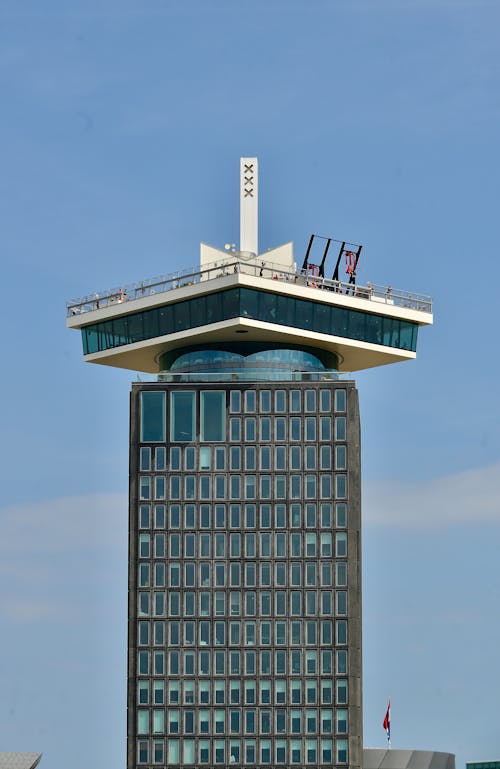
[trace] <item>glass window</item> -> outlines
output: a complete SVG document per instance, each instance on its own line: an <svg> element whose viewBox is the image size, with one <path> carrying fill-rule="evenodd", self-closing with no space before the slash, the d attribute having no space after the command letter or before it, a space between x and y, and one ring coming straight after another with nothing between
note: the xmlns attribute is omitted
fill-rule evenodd
<svg viewBox="0 0 500 769"><path fill-rule="evenodd" d="M305 476L305 495L306 499L315 499L317 492L317 479L316 475L311 475L309 474Z"/></svg>
<svg viewBox="0 0 500 769"><path fill-rule="evenodd" d="M336 534L335 539L336 545L336 549L335 553L336 557L347 557L347 533L340 532Z"/></svg>
<svg viewBox="0 0 500 769"><path fill-rule="evenodd" d="M195 393L188 391L173 391L171 395L170 437L171 441L178 442L190 442L194 440L195 434Z"/></svg>
<svg viewBox="0 0 500 769"><path fill-rule="evenodd" d="M344 503L338 503L336 506L336 520L335 525L339 528L345 528L347 525L347 505Z"/></svg>
<svg viewBox="0 0 500 769"><path fill-rule="evenodd" d="M252 413L256 411L256 391L252 390L245 390L245 413Z"/></svg>
<svg viewBox="0 0 500 769"><path fill-rule="evenodd" d="M260 390L260 411L266 413L271 410L271 390Z"/></svg>
<svg viewBox="0 0 500 769"><path fill-rule="evenodd" d="M140 476L139 487L140 485L140 490L139 495L141 500L149 500L151 497L151 480L150 476Z"/></svg>
<svg viewBox="0 0 500 769"><path fill-rule="evenodd" d="M151 447L140 447L140 461L139 463L141 471L149 471L151 468Z"/></svg>
<svg viewBox="0 0 500 769"><path fill-rule="evenodd" d="M165 392L157 391L141 391L141 415L140 438L141 442L161 442L165 441L165 412L166 396Z"/></svg>
<svg viewBox="0 0 500 769"><path fill-rule="evenodd" d="M253 417L249 417L244 419L245 427L245 441L256 441L256 419Z"/></svg>
<svg viewBox="0 0 500 769"><path fill-rule="evenodd" d="M240 558L241 554L241 534L230 534L230 558Z"/></svg>
<svg viewBox="0 0 500 769"><path fill-rule="evenodd" d="M290 507L290 526L293 528L301 528L301 521L302 517L301 512L301 508L300 504L291 504Z"/></svg>
<svg viewBox="0 0 500 769"><path fill-rule="evenodd" d="M290 683L290 693L291 703L295 705L300 705L302 701L302 694L301 679L292 679Z"/></svg>
<svg viewBox="0 0 500 769"><path fill-rule="evenodd" d="M155 505L154 512L154 525L156 529L165 528L166 522L166 518L165 514L166 512L165 505ZM158 557L164 557L159 555L158 555Z"/></svg>
<svg viewBox="0 0 500 769"><path fill-rule="evenodd" d="M223 447L215 447L215 468L217 471L226 470L226 449Z"/></svg>
<svg viewBox="0 0 500 769"><path fill-rule="evenodd" d="M336 474L335 477L335 494L336 498L341 499L347 497L347 475L343 474Z"/></svg>
<svg viewBox="0 0 500 769"><path fill-rule="evenodd" d="M316 441L316 417L305 417L305 441Z"/></svg>
<svg viewBox="0 0 500 769"><path fill-rule="evenodd" d="M347 449L345 445L337 445L335 448L335 470L347 470ZM331 448L329 447L322 447L325 448Z"/></svg>
<svg viewBox="0 0 500 769"><path fill-rule="evenodd" d="M256 470L256 446L246 446L245 449L245 470L252 471Z"/></svg>
<svg viewBox="0 0 500 769"><path fill-rule="evenodd" d="M346 389L335 389L335 412L346 412Z"/></svg>
<svg viewBox="0 0 500 769"><path fill-rule="evenodd" d="M320 411L325 412L331 412L331 390L320 389Z"/></svg>
<svg viewBox="0 0 500 769"><path fill-rule="evenodd" d="M322 503L320 506L320 526L323 528L330 528L332 524L332 509L330 503Z"/></svg>
<svg viewBox="0 0 500 769"><path fill-rule="evenodd" d="M200 447L199 454L199 470L211 470L211 447Z"/></svg>
<svg viewBox="0 0 500 769"><path fill-rule="evenodd" d="M177 471L181 469L181 451L180 447L170 447L170 471Z"/></svg>
<svg viewBox="0 0 500 769"><path fill-rule="evenodd" d="M301 586L301 562L292 562L290 567L291 583L292 586Z"/></svg>
<svg viewBox="0 0 500 769"><path fill-rule="evenodd" d="M231 505L230 510L230 524L231 528L241 528L241 509L240 505Z"/></svg>
<svg viewBox="0 0 500 769"><path fill-rule="evenodd" d="M316 528L316 505L309 503L306 506L306 526L309 528Z"/></svg>
<svg viewBox="0 0 500 769"><path fill-rule="evenodd" d="M301 409L301 390L292 390L290 393L290 411L293 413L300 413Z"/></svg>
<svg viewBox="0 0 500 769"><path fill-rule="evenodd" d="M331 441L331 423L332 421L330 417L320 417L320 441Z"/></svg>
<svg viewBox="0 0 500 769"><path fill-rule="evenodd" d="M283 446L277 446L275 449L275 470L286 470L286 448ZM299 449L300 452L300 447L293 447Z"/></svg>
<svg viewBox="0 0 500 769"><path fill-rule="evenodd" d="M290 420L290 441L301 441L301 419L298 417L292 417Z"/></svg>
<svg viewBox="0 0 500 769"><path fill-rule="evenodd" d="M139 510L139 524L140 528L144 529L145 528L149 528L151 524L150 519L150 505L140 505Z"/></svg>
<svg viewBox="0 0 500 769"><path fill-rule="evenodd" d="M336 763L343 764L347 764L348 760L348 739L336 739Z"/></svg>
<svg viewBox="0 0 500 769"><path fill-rule="evenodd" d="M155 450L155 470L166 470L167 466L166 451L165 446L157 446Z"/></svg>
<svg viewBox="0 0 500 769"><path fill-rule="evenodd" d="M260 739L260 764L271 764L271 740L267 739Z"/></svg>
<svg viewBox="0 0 500 769"><path fill-rule="evenodd" d="M305 446L305 468L308 470L312 470L316 469L316 446ZM324 448L331 448L329 447L321 447Z"/></svg>
<svg viewBox="0 0 500 769"><path fill-rule="evenodd" d="M230 449L230 470L241 470L241 448L238 446L232 446Z"/></svg>
<svg viewBox="0 0 500 769"><path fill-rule="evenodd" d="M338 709L335 711L336 723L336 734L347 734L348 726L348 713L347 709Z"/></svg>
<svg viewBox="0 0 500 769"><path fill-rule="evenodd" d="M269 446L260 446L260 470L271 470L271 451ZM270 422L269 418L265 418L266 422L269 423L269 430L263 431L262 426L263 419L261 421L261 442L267 442L271 440L270 431Z"/></svg>
<svg viewBox="0 0 500 769"><path fill-rule="evenodd" d="M321 563L321 586L332 586L332 565L331 561L325 561Z"/></svg>
<svg viewBox="0 0 500 769"><path fill-rule="evenodd" d="M301 455L301 451L302 451L300 446L290 446L290 470L298 470L302 469ZM282 467L276 469L285 469L284 462ZM276 451L277 451L283 447L278 447Z"/></svg>
<svg viewBox="0 0 500 769"><path fill-rule="evenodd" d="M316 390L305 390L305 412L316 412Z"/></svg>
<svg viewBox="0 0 500 769"><path fill-rule="evenodd" d="M225 391L211 391L201 391L200 414L200 441L213 442L225 440L225 422L226 414Z"/></svg>
<svg viewBox="0 0 500 769"><path fill-rule="evenodd" d="M149 742L146 740L138 740L138 763L143 764L148 763L149 759Z"/></svg>
<svg viewBox="0 0 500 769"><path fill-rule="evenodd" d="M286 419L283 417L275 417L275 441L286 441Z"/></svg>
<svg viewBox="0 0 500 769"><path fill-rule="evenodd" d="M335 441L346 441L346 417L335 417Z"/></svg>
<svg viewBox="0 0 500 769"><path fill-rule="evenodd" d="M316 534L312 533L308 533L305 535L306 539L306 557L316 557Z"/></svg>
<svg viewBox="0 0 500 769"><path fill-rule="evenodd" d="M240 413L241 409L241 392L237 390L230 390L230 413Z"/></svg>
<svg viewBox="0 0 500 769"><path fill-rule="evenodd" d="M275 390L275 411L279 413L286 411L286 390Z"/></svg>
<svg viewBox="0 0 500 769"><path fill-rule="evenodd" d="M336 564L336 586L347 586L347 563L343 561L338 561Z"/></svg>
<svg viewBox="0 0 500 769"><path fill-rule="evenodd" d="M302 548L301 546L302 542L302 538L300 533L295 532L290 535L290 553L291 557L301 557L301 552Z"/></svg>
<svg viewBox="0 0 500 769"><path fill-rule="evenodd" d="M230 440L233 442L239 442L241 439L241 418L230 418Z"/></svg>
<svg viewBox="0 0 500 769"><path fill-rule="evenodd" d="M214 740L214 760L216 764L221 764L225 763L225 744L224 740Z"/></svg>

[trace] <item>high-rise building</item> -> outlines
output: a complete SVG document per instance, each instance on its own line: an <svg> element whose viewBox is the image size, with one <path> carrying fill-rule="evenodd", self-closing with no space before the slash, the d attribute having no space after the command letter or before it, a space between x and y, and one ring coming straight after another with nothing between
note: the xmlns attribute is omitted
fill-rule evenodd
<svg viewBox="0 0 500 769"><path fill-rule="evenodd" d="M360 426L356 385L347 372L415 358L418 326L432 323L430 299L387 288L355 284L361 247L327 238L319 265L312 264L315 240L311 238L302 266L297 269L291 243L257 254L257 159L241 159L241 231L240 250L230 244L223 251L202 243L199 267L68 303L68 326L81 329L86 361L157 374L156 380L132 384L130 434L128 713L128 767L321 767L362 765ZM333 242L337 250L332 278L326 277L327 258ZM346 282L338 272L345 258Z"/></svg>

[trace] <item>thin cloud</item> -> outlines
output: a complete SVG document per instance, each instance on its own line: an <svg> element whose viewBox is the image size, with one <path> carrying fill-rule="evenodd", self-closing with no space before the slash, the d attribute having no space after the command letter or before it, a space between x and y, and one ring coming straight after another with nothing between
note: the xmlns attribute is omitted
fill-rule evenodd
<svg viewBox="0 0 500 769"><path fill-rule="evenodd" d="M388 480L384 482L373 482L365 485L363 502L364 523L368 525L381 526L385 525L416 528L471 523L500 523L500 462L489 466L470 470L429 481L405 482Z"/></svg>
<svg viewBox="0 0 500 769"><path fill-rule="evenodd" d="M58 498L8 507L0 510L0 560L13 558L17 555L24 557L32 552L49 554L87 547L108 547L113 545L121 528L126 532L128 523L128 509L126 494L94 494L79 496Z"/></svg>
<svg viewBox="0 0 500 769"><path fill-rule="evenodd" d="M126 550L128 515L127 497L123 494L97 494L46 500L36 503L14 506L0 510L0 610L2 618L12 623L43 622L47 620L70 622L80 621L79 604L87 602L95 593L97 583L111 579L120 561L126 562Z"/></svg>

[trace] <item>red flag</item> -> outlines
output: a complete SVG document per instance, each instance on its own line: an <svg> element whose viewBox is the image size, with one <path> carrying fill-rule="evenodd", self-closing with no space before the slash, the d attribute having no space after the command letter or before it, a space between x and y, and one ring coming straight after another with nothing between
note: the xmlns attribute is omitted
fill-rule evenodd
<svg viewBox="0 0 500 769"><path fill-rule="evenodd" d="M390 699L389 697L388 705L385 717L384 716L383 727L387 734L387 738L389 742L391 737L390 716Z"/></svg>

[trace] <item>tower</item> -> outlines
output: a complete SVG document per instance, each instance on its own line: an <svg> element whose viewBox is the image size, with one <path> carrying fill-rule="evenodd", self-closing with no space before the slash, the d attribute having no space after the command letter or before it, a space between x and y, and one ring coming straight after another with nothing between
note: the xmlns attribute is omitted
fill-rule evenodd
<svg viewBox="0 0 500 769"><path fill-rule="evenodd" d="M415 358L418 327L432 322L430 299L387 288L355 284L361 247L340 241L332 278L324 276L333 238L326 239L320 265L310 263L316 238L312 237L301 268L297 269L291 242L258 255L258 167L256 158L240 159L241 247L215 248L202 243L199 267L68 303L68 327L81 329L85 361L157 374L156 381L132 384L130 430L128 710L128 767L215 767L362 766L360 427L357 390L348 372ZM347 280L341 281L338 268L345 257Z"/></svg>

